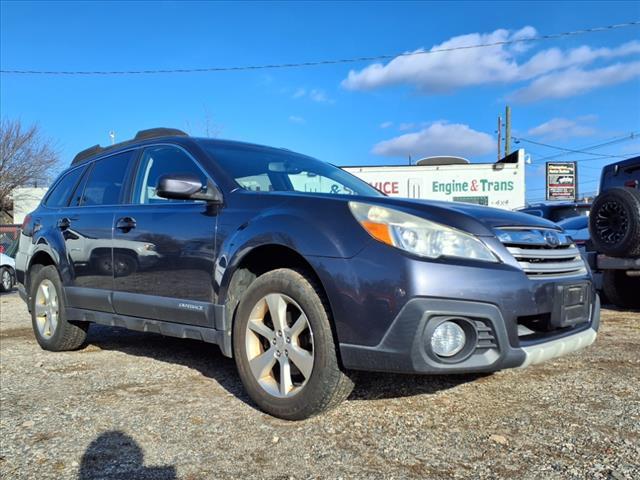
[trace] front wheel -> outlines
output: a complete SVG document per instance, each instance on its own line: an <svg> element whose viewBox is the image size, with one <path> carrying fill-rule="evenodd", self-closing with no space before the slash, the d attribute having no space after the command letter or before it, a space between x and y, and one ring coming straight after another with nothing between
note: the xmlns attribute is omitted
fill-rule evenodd
<svg viewBox="0 0 640 480"><path fill-rule="evenodd" d="M0 267L0 291L5 292L9 292L13 287L13 276L11 271L6 267Z"/></svg>
<svg viewBox="0 0 640 480"><path fill-rule="evenodd" d="M248 288L239 304L233 330L233 347L235 360L242 382L253 401L264 411L277 417L290 420L298 420L307 418L334 407L347 397L353 388L353 383L339 366L328 313L321 291L310 279L299 272L288 269L278 269L258 277Z"/></svg>

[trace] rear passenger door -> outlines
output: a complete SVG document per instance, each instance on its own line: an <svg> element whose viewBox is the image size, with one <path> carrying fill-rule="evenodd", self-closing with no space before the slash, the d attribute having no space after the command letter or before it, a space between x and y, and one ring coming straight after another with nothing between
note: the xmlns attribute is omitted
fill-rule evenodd
<svg viewBox="0 0 640 480"><path fill-rule="evenodd" d="M69 304L74 307L109 312L113 311L109 297L113 289L113 272L112 239L114 211L120 203L125 190L127 174L136 151L132 150L115 154L98 160L87 166L83 176L76 188L67 207L58 211L57 227L62 231L74 285L66 288L66 293Z"/></svg>
<svg viewBox="0 0 640 480"><path fill-rule="evenodd" d="M120 207L114 219L114 238L113 245L115 281L113 298L115 311L119 314L208 327L214 327L213 284L214 253L217 208L203 201L185 200L170 200L158 197L156 193L157 181L164 174L188 174L198 176L206 186L208 177L193 156L179 146L163 144L145 147L139 159L128 204Z"/></svg>

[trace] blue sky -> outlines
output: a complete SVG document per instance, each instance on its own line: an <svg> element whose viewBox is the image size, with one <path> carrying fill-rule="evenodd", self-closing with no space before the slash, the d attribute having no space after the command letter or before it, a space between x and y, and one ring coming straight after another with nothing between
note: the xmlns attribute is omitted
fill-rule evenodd
<svg viewBox="0 0 640 480"><path fill-rule="evenodd" d="M208 131L222 137L291 148L340 165L406 163L406 155L459 154L478 162L496 159L495 125L507 102L512 106L514 136L566 148L580 148L640 130L640 27L525 44L406 57L382 61L288 69L233 72L94 77L1 75L0 100L2 117L38 123L47 135L57 140L65 163L78 151L96 143L109 144L108 131L115 130L118 141L132 137L137 130L157 126L173 126L201 136ZM81 70L116 70L207 67L297 62L365 56L504 40L640 20L639 2L409 3L396 2L360 3L50 2L1 2L0 55L2 69ZM534 161L528 169L528 199L543 198L543 163L536 160L561 151L522 142ZM559 157L565 160L594 158L579 168L582 192L594 191L600 167L614 159L578 154ZM640 151L638 138L593 151L613 155L630 155Z"/></svg>

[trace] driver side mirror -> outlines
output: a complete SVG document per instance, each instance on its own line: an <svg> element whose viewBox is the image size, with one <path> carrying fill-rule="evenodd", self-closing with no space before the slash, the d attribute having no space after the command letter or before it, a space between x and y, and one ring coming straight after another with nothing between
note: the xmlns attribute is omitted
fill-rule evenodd
<svg viewBox="0 0 640 480"><path fill-rule="evenodd" d="M160 197L170 199L181 199L204 200L208 202L219 204L223 202L223 196L219 189L209 180L206 186L202 184L201 180L197 177L193 175L175 174L169 174L159 177L156 189L156 194Z"/></svg>

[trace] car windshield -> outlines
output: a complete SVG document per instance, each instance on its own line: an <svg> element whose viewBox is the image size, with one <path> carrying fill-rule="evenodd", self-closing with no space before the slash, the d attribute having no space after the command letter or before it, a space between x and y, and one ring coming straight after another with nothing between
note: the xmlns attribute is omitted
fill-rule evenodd
<svg viewBox="0 0 640 480"><path fill-rule="evenodd" d="M578 230L582 229L587 228L588 224L588 216L578 216L559 221L558 225L562 226L564 230Z"/></svg>
<svg viewBox="0 0 640 480"><path fill-rule="evenodd" d="M284 150L249 146L228 146L213 142L203 142L202 145L218 165L230 175L241 188L256 192L293 191L303 193L339 195L383 196L380 192L356 177L330 164L309 157Z"/></svg>

